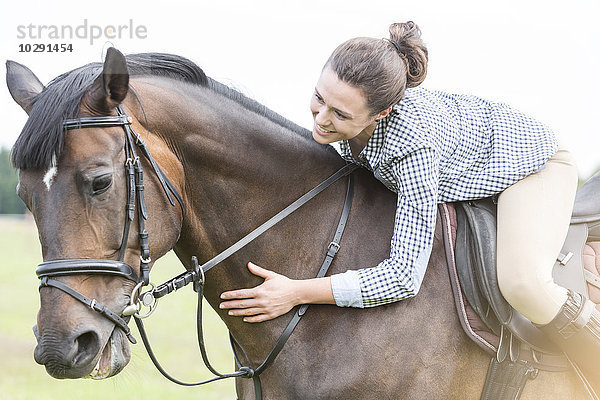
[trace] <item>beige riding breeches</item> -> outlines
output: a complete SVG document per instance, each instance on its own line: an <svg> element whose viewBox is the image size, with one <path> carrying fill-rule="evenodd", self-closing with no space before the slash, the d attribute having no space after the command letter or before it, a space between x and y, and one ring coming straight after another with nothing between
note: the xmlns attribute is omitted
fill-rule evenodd
<svg viewBox="0 0 600 400"><path fill-rule="evenodd" d="M533 322L539 324L547 324L556 316L567 299L567 290L553 282L552 269L566 237L573 207L578 178L576 166L570 152L560 149L547 163L544 169L531 175L512 185L500 194L498 202L497 249L497 270L499 287L506 300L518 311Z"/></svg>

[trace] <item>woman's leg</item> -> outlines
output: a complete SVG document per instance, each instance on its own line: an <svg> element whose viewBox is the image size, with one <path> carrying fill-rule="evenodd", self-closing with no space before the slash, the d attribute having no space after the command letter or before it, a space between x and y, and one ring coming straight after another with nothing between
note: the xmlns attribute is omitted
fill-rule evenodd
<svg viewBox="0 0 600 400"><path fill-rule="evenodd" d="M561 348L583 376L590 388L600 395L600 312L593 303L581 294L566 290L553 282L552 269L567 233L576 189L576 169L569 152L559 150L548 162L545 169L528 177L506 189L499 197L498 208L498 235L497 262L499 286L507 301L516 309L533 322Z"/></svg>
<svg viewBox="0 0 600 400"><path fill-rule="evenodd" d="M507 301L522 314L536 324L547 324L556 316L567 299L567 290L554 283L552 276L552 268L565 240L572 211L577 184L577 169L570 153L565 150L559 150L547 163L544 169L525 178L506 189L499 197L498 205L497 252L497 266L499 287Z"/></svg>

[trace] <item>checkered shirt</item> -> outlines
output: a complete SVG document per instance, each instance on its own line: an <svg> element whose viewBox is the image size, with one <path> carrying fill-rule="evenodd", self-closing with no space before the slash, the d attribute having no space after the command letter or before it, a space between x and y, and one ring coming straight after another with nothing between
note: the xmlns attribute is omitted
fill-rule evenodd
<svg viewBox="0 0 600 400"><path fill-rule="evenodd" d="M498 194L512 184L543 168L546 161L558 150L555 136L547 127L504 104L491 102L474 96L449 94L420 88L407 89L404 99L392 108L392 112L379 122L371 138L357 159L353 158L348 141L340 141L340 152L343 158L371 170L376 178L398 195L394 234L391 240L390 257L374 267L332 276L332 286L337 304L341 306L370 307L405 299L417 294L427 265L432 246L438 203L461 201L482 198Z"/></svg>

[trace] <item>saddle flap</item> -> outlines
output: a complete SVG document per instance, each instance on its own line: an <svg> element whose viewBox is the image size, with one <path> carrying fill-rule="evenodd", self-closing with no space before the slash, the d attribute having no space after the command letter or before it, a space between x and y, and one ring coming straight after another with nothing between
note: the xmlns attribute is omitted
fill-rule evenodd
<svg viewBox="0 0 600 400"><path fill-rule="evenodd" d="M470 230L468 224L464 223L467 219L464 208L460 207L454 207L457 221L456 230L455 255L457 263L461 267L457 268L457 273L462 291L468 303L486 326L497 335L500 335L499 327L496 319L485 296L482 294L474 274L475 268L472 264L474 257L472 250Z"/></svg>
<svg viewBox="0 0 600 400"><path fill-rule="evenodd" d="M459 245L467 244L471 249L470 251L459 251L458 244L456 254L458 270L465 269L461 275L470 273L479 290L472 293L479 293L484 299L478 299L479 303L487 301L501 325L508 329L512 334L531 346L532 348L546 352L558 352L557 348L540 330L521 314L510 306L503 297L498 286L496 268L496 203L490 198L462 203L457 204L456 209L463 209L465 213L457 214L457 226L466 226L464 232L469 239ZM480 317L485 318L480 313Z"/></svg>
<svg viewBox="0 0 600 400"><path fill-rule="evenodd" d="M464 209L467 223L470 230L470 245L472 256L472 261L473 273L482 292L497 316L501 324L506 325L511 319L511 311L512 307L508 304L502 295L498 285L496 269L496 205L491 198L488 198L474 202L461 203L461 207Z"/></svg>

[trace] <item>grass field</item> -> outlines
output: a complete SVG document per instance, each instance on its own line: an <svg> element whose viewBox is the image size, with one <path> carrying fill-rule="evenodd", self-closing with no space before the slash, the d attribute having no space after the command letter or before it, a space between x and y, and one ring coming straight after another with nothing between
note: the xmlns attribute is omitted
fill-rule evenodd
<svg viewBox="0 0 600 400"><path fill-rule="evenodd" d="M32 220L0 217L0 400L77 399L96 400L105 399L122 400L149 399L235 399L234 382L230 380L217 382L201 387L180 387L168 381L157 372L146 354L134 323L129 323L139 344L132 346L132 359L128 366L118 375L105 381L79 380L56 380L47 375L43 366L36 364L33 358L33 352L36 342L31 329L35 322L39 305L38 284L34 271L41 258L40 247L35 226ZM195 317L196 297L190 286L164 298L146 325L154 350L159 360L168 371L180 379L188 381L211 378L212 374L204 368L197 346L195 332ZM211 361L220 372L232 372L233 364L226 327L206 303L204 318L206 341ZM152 272L152 280L158 284L183 270L174 253L170 253L157 262Z"/></svg>

